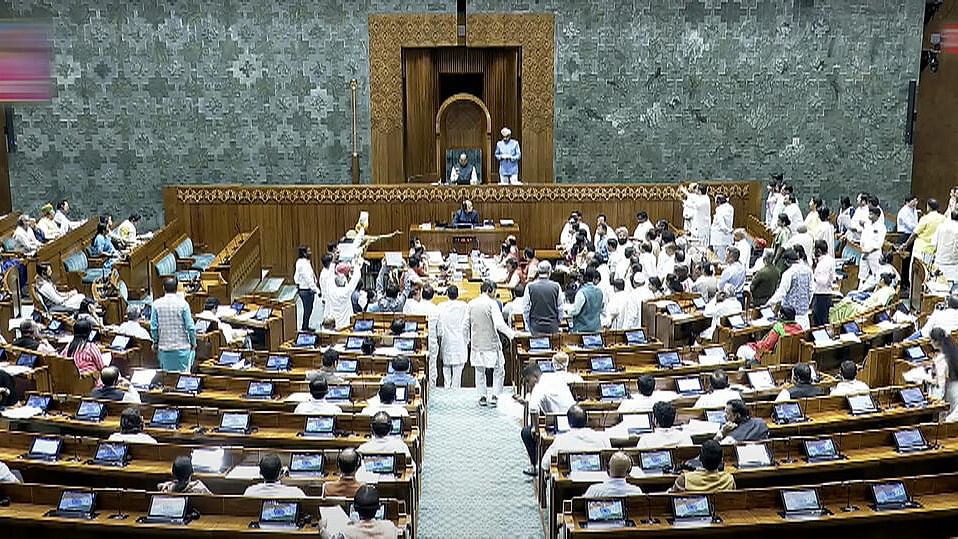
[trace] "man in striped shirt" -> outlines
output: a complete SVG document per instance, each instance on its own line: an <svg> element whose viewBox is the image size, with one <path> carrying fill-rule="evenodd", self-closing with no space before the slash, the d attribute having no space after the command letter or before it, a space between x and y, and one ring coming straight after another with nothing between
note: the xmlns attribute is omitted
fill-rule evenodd
<svg viewBox="0 0 958 539"><path fill-rule="evenodd" d="M162 369L166 371L189 372L194 358L196 345L196 335L194 323L188 303L176 293L177 289L177 281L173 279L168 279L164 281L164 296L154 301L151 316L151 333L157 352L158 360Z"/></svg>

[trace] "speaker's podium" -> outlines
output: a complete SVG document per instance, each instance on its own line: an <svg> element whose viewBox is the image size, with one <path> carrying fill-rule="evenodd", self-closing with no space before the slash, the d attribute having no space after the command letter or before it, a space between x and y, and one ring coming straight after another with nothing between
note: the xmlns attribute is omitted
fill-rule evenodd
<svg viewBox="0 0 958 539"><path fill-rule="evenodd" d="M427 251L438 250L445 253L450 252L461 254L467 254L476 249L485 254L495 255L499 253L502 244L508 236L513 235L518 239L520 230L518 224L511 224L507 226L500 224L467 228L441 227L434 224L428 224L425 229L422 225L410 225L409 238L418 237Z"/></svg>

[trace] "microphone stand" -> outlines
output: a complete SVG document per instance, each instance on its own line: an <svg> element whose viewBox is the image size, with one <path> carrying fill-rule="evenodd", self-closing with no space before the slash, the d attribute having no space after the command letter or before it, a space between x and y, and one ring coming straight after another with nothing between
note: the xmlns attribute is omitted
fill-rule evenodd
<svg viewBox="0 0 958 539"><path fill-rule="evenodd" d="M653 525L658 525L661 521L657 518L653 517L652 512L652 507L651 496L646 495L647 506L648 512L648 518L641 521L642 524Z"/></svg>
<svg viewBox="0 0 958 539"><path fill-rule="evenodd" d="M108 516L109 519L114 520L124 520L128 519L130 515L122 512L122 495L123 491L117 489L117 497L116 512Z"/></svg>
<svg viewBox="0 0 958 539"><path fill-rule="evenodd" d="M840 509L841 511L847 513L860 511L860 508L851 504L850 500L851 488L851 484L850 480L845 482L846 492L846 505Z"/></svg>
<svg viewBox="0 0 958 539"><path fill-rule="evenodd" d="M78 447L81 442L80 436L75 435L73 436L74 448L74 455L72 459L73 462L80 462L78 454Z"/></svg>

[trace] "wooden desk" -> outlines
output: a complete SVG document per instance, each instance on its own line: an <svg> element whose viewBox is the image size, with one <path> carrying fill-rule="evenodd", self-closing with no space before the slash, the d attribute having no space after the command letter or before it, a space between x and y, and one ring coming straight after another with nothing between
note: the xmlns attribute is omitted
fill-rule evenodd
<svg viewBox="0 0 958 539"><path fill-rule="evenodd" d="M409 226L409 239L418 237L427 251L456 252L467 253L476 248L483 253L497 255L501 250L501 245L510 234L519 239L520 229L518 225L468 228L438 228L434 226L429 230L423 230L417 223ZM455 247L460 242L457 238L473 242L473 247L466 246Z"/></svg>
<svg viewBox="0 0 958 539"><path fill-rule="evenodd" d="M204 274L217 273L226 284L220 286L212 285L207 290L208 295L217 298L224 304L232 303L233 298L253 291L261 280L263 266L260 247L261 237L260 230L257 226L250 232L237 234L224 248L219 251Z"/></svg>
<svg viewBox="0 0 958 539"><path fill-rule="evenodd" d="M90 218L82 225L53 240L48 242L39 248L34 256L27 259L28 263L28 278L36 274L36 265L46 263L50 265L55 282L65 279L65 271L63 260L79 250L83 249L90 244L95 233L98 222L97 218Z"/></svg>
<svg viewBox="0 0 958 539"><path fill-rule="evenodd" d="M47 511L55 509L65 487L28 484L5 484L0 484L0 496L10 497L11 505L0 508L0 526L4 531L4 537L16 539L34 539L38 537L50 537L52 533L60 532L73 538L82 538L177 537L230 538L238 536L267 537L282 539L318 535L314 527L290 530L262 530L249 528L249 522L258 520L262 504L261 499L238 496L189 495L189 506L200 513L200 519L184 525L138 523L136 519L147 514L152 493L146 491L111 489L93 489L96 493L96 514L94 519L83 519L46 516ZM350 500L342 498L305 498L300 501L301 512L318 520L319 508L338 505L348 512ZM384 499L385 517L395 523L403 531L400 537L408 537L408 518L404 504L394 499ZM108 516L118 511L129 516L122 519L112 519Z"/></svg>
<svg viewBox="0 0 958 539"><path fill-rule="evenodd" d="M120 279L125 282L132 297L141 297L143 290L149 290L150 284L151 260L164 251L171 250L175 247L174 241L182 235L182 231L177 221L173 220L154 233L153 237L146 241L137 245L125 256L115 262L113 267L118 271ZM152 290L153 297L161 297L162 289Z"/></svg>

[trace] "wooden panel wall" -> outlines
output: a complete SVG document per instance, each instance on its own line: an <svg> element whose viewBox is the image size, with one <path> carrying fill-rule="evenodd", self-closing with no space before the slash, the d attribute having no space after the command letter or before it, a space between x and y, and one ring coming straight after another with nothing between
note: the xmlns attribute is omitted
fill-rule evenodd
<svg viewBox="0 0 958 539"><path fill-rule="evenodd" d="M522 133L521 116L519 112L519 86L518 67L519 48L498 49L488 49L485 65L484 91L484 101L491 113L493 140L491 147L484 152L493 159L495 144L499 138L499 133L502 127L508 127L515 133ZM498 164L492 161L492 176L488 181L498 183ZM520 162L520 178L525 178L525 149L523 144L523 158Z"/></svg>
<svg viewBox="0 0 958 539"><path fill-rule="evenodd" d="M912 177L912 192L922 198L921 206L924 210L924 198L935 197L946 206L950 189L958 183L958 153L955 142L955 134L958 129L958 55L940 54L940 70L933 74L928 68L921 74L917 102L917 120L915 128L914 157ZM947 0L945 5L925 28L923 47L931 48L929 37L931 33L940 32L944 24L958 24L958 9L952 9L958 5L958 0Z"/></svg>
<svg viewBox="0 0 958 539"><path fill-rule="evenodd" d="M419 176L427 176L437 179L439 174L436 169L435 150L435 120L439 107L439 89L438 72L435 66L433 49L403 49L405 95L405 170L403 178L407 179Z"/></svg>
<svg viewBox="0 0 958 539"><path fill-rule="evenodd" d="M291 275L297 245L308 244L318 253L325 252L325 243L337 240L345 231L353 227L361 210L370 212L370 234L381 234L395 230L408 231L410 224L447 220L463 199L472 199L482 217L491 219L512 218L521 227L520 245L546 249L554 248L561 228L571 211L580 209L591 226L600 212L606 214L610 223L623 224L634 230L634 214L641 209L647 211L652 219L665 218L681 226L681 202L676 198L676 184L645 184L527 185L513 187L489 185L485 186L451 187L405 185L399 186L170 186L163 190L166 222L177 218L194 241L204 243L215 253L237 233L261 227L263 264L279 274ZM761 181L713 182L714 192L728 194L736 210L736 226L744 226L747 214L758 214L761 204ZM374 250L406 250L409 241L408 232L375 245Z"/></svg>

